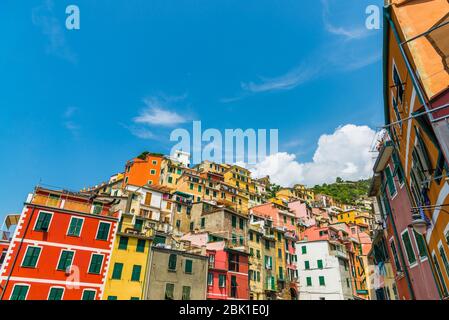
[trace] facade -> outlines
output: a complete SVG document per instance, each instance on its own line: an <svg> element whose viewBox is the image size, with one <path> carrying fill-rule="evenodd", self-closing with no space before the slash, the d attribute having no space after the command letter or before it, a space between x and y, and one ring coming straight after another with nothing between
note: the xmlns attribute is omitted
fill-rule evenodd
<svg viewBox="0 0 449 320"><path fill-rule="evenodd" d="M425 235L429 251L429 258L432 262L440 293L443 298L448 297L449 279L449 265L448 261L449 251L448 241L449 233L449 216L443 209L449 204L448 158L449 125L447 120L449 113L448 103L449 91L448 87L449 79L447 36L449 32L448 20L449 4L446 0L424 1L426 2L392 0L384 11L384 106L386 127L397 155L397 161L403 169L404 182L409 190L412 212L401 212L401 215L425 216L430 221Z"/></svg>
<svg viewBox="0 0 449 320"><path fill-rule="evenodd" d="M302 240L297 245L297 250L299 277L299 300L348 300L353 298L352 293L351 281L348 263L348 257L342 245L336 244L332 246L330 240Z"/></svg>
<svg viewBox="0 0 449 320"><path fill-rule="evenodd" d="M391 141L387 140L381 144L378 158L374 168L374 176L370 194L378 197L382 214L386 227L386 238L390 260L395 262L393 266L397 285L398 294L401 299L439 299L439 291L429 258L426 242L423 236L410 227L413 220L412 215L412 200L403 173L402 168L397 160L398 156Z"/></svg>
<svg viewBox="0 0 449 320"><path fill-rule="evenodd" d="M145 282L145 300L205 300L207 288L206 283L208 271L208 259L204 250L198 250L192 253L182 249L173 249L169 246L152 246L150 249L149 268Z"/></svg>
<svg viewBox="0 0 449 320"><path fill-rule="evenodd" d="M129 184L139 186L160 184L159 183L161 172L161 164L163 159L163 155L145 152L138 157L132 160L128 161L125 167L124 178L124 184L125 186Z"/></svg>
<svg viewBox="0 0 449 320"><path fill-rule="evenodd" d="M33 194L29 194L0 272L1 292L1 300L97 300L102 298L112 250L119 219L119 214L111 210L110 201L78 193L51 190L38 187Z"/></svg>

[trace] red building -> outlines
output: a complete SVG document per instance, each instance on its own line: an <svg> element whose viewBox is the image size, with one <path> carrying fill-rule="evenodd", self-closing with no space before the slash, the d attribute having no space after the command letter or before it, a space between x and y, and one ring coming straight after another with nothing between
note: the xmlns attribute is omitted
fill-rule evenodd
<svg viewBox="0 0 449 320"><path fill-rule="evenodd" d="M101 199L91 195L61 191L55 191L37 187L34 193L29 195L12 238L10 249L0 270L0 300L90 300L101 299L111 253L118 224L119 215L111 212L111 204L109 199Z"/></svg>
<svg viewBox="0 0 449 320"><path fill-rule="evenodd" d="M285 242L286 278L287 284L289 288L290 295L294 301L298 296L298 289L297 285L298 273L297 266L296 243L298 239L296 234L291 232L285 232Z"/></svg>
<svg viewBox="0 0 449 320"><path fill-rule="evenodd" d="M187 240L197 246L202 246L206 245L208 258L207 299L214 300L249 300L249 280L248 276L249 268L249 254L243 251L234 249L228 246L226 241L221 241L207 242L215 237L211 234L205 232L198 234L189 234L183 237L183 240Z"/></svg>

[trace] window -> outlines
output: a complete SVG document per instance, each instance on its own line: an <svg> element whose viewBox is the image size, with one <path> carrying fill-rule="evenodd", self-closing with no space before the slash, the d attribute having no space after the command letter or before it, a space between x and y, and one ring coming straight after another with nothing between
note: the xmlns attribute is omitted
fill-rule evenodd
<svg viewBox="0 0 449 320"><path fill-rule="evenodd" d="M272 268L272 257L270 256L265 256L265 267L267 270L271 270Z"/></svg>
<svg viewBox="0 0 449 320"><path fill-rule="evenodd" d="M423 236L414 230L413 231L414 235L417 245L420 258L421 259L423 259L427 257L426 243L424 242L426 241Z"/></svg>
<svg viewBox="0 0 449 320"><path fill-rule="evenodd" d="M177 259L177 255L175 254L170 254L169 259L168 266L168 270L173 271L177 270L176 269Z"/></svg>
<svg viewBox="0 0 449 320"><path fill-rule="evenodd" d="M302 246L301 248L302 252L302 254L306 254L307 252L307 247L306 246Z"/></svg>
<svg viewBox="0 0 449 320"><path fill-rule="evenodd" d="M48 300L62 300L63 295L64 291L64 289L62 288L52 287L49 292Z"/></svg>
<svg viewBox="0 0 449 320"><path fill-rule="evenodd" d="M123 268L123 264L121 263L115 263L114 266L113 270L112 279L119 280L121 279L122 272Z"/></svg>
<svg viewBox="0 0 449 320"><path fill-rule="evenodd" d="M323 261L322 260L318 260L317 262L317 266L319 269L323 269Z"/></svg>
<svg viewBox="0 0 449 320"><path fill-rule="evenodd" d="M52 216L52 213L40 212L34 229L36 231L44 231L44 232L48 231Z"/></svg>
<svg viewBox="0 0 449 320"><path fill-rule="evenodd" d="M239 272L239 255L237 254L229 253L228 263L229 265L229 271Z"/></svg>
<svg viewBox="0 0 449 320"><path fill-rule="evenodd" d="M172 184L171 183L173 182L173 178L172 177L168 177L168 183Z"/></svg>
<svg viewBox="0 0 449 320"><path fill-rule="evenodd" d="M444 280L437 258L435 254L432 255L432 256L434 263L435 268L437 272L440 282L441 285L442 283L442 287L443 291L445 297L446 296L448 295L448 291L446 286Z"/></svg>
<svg viewBox="0 0 449 320"><path fill-rule="evenodd" d="M103 204L99 203L93 203L93 209L92 213L97 215L101 214L101 213L103 209Z"/></svg>
<svg viewBox="0 0 449 320"><path fill-rule="evenodd" d="M202 190L202 186L200 185L198 185L198 192L201 192Z"/></svg>
<svg viewBox="0 0 449 320"><path fill-rule="evenodd" d="M219 286L220 288L224 288L226 285L226 275L222 274L220 274L219 277Z"/></svg>
<svg viewBox="0 0 449 320"><path fill-rule="evenodd" d="M282 259L282 249L278 248L278 258Z"/></svg>
<svg viewBox="0 0 449 320"><path fill-rule="evenodd" d="M396 189L392 173L389 165L385 169L385 174L388 186L389 194L390 194L390 198L393 198L396 194Z"/></svg>
<svg viewBox="0 0 449 320"><path fill-rule="evenodd" d="M57 270L63 271L67 271L68 268L71 267L73 261L74 253L73 251L63 250L62 249L61 253L57 267Z"/></svg>
<svg viewBox="0 0 449 320"><path fill-rule="evenodd" d="M232 218L232 227L235 228L237 227L237 217L233 215Z"/></svg>
<svg viewBox="0 0 449 320"><path fill-rule="evenodd" d="M270 250L270 243L266 238L265 240L265 248L266 250Z"/></svg>
<svg viewBox="0 0 449 320"><path fill-rule="evenodd" d="M191 232L192 231L194 230L194 222L190 222L189 228Z"/></svg>
<svg viewBox="0 0 449 320"><path fill-rule="evenodd" d="M397 96L398 100L402 103L404 90L400 76L398 71L395 64L394 66L393 64L393 79L394 85L396 88Z"/></svg>
<svg viewBox="0 0 449 320"><path fill-rule="evenodd" d="M416 258L415 253L413 249L410 237L408 230L405 230L402 234L402 238L403 244L405 248L406 253L409 264L409 265L413 265L416 261Z"/></svg>
<svg viewBox="0 0 449 320"><path fill-rule="evenodd" d="M312 278L310 277L306 277L306 285L309 286L307 287L312 286Z"/></svg>
<svg viewBox="0 0 449 320"><path fill-rule="evenodd" d="M239 228L243 230L244 228L244 219L243 218L239 218Z"/></svg>
<svg viewBox="0 0 449 320"><path fill-rule="evenodd" d="M82 300L95 300L96 291L94 290L84 290L82 297Z"/></svg>
<svg viewBox="0 0 449 320"><path fill-rule="evenodd" d="M100 254L92 254L91 260L88 272L92 274L100 274L100 273L102 266L104 256ZM121 271L120 269L120 274L118 275L118 279L120 279L121 275ZM113 274L113 279L115 279L114 276ZM115 265L114 267L114 272L115 270Z"/></svg>
<svg viewBox="0 0 449 320"><path fill-rule="evenodd" d="M131 281L140 281L141 270L141 266L139 265L134 265L132 271Z"/></svg>
<svg viewBox="0 0 449 320"><path fill-rule="evenodd" d="M150 173L151 175L155 175L156 174L156 170L152 169L151 168Z"/></svg>
<svg viewBox="0 0 449 320"><path fill-rule="evenodd" d="M97 240L108 240L109 235L110 225L109 223L101 222L100 222L96 237Z"/></svg>
<svg viewBox="0 0 449 320"><path fill-rule="evenodd" d="M143 220L141 219L135 219L134 228L135 229L141 232L143 227Z"/></svg>
<svg viewBox="0 0 449 320"><path fill-rule="evenodd" d="M128 239L129 239L128 237L120 236L119 244L118 249L121 250L126 250L128 245Z"/></svg>
<svg viewBox="0 0 449 320"><path fill-rule="evenodd" d="M166 283L165 294L165 300L173 300L174 298L174 284L170 283Z"/></svg>
<svg viewBox="0 0 449 320"><path fill-rule="evenodd" d="M200 222L201 224L200 223L201 228L205 228L205 217L202 217Z"/></svg>
<svg viewBox="0 0 449 320"><path fill-rule="evenodd" d="M449 262L448 260L445 252L443 246L440 246L439 248L439 252L445 268L447 275L449 275Z"/></svg>
<svg viewBox="0 0 449 320"><path fill-rule="evenodd" d="M278 269L279 275L279 279L282 280L284 279L284 276L283 267L279 267Z"/></svg>
<svg viewBox="0 0 449 320"><path fill-rule="evenodd" d="M80 218L72 217L70 221L69 228L67 234L70 236L80 237L81 230L83 223L84 220Z"/></svg>
<svg viewBox="0 0 449 320"><path fill-rule="evenodd" d="M146 240L144 239L138 239L138 240L136 248L136 252L144 252L145 250Z"/></svg>
<svg viewBox="0 0 449 320"><path fill-rule="evenodd" d="M147 206L151 205L152 195L152 194L153 193L149 192L145 194L145 199L144 201L145 205L149 205Z"/></svg>
<svg viewBox="0 0 449 320"><path fill-rule="evenodd" d="M230 296L234 298L237 298L237 289L238 285L237 283L236 276L232 275L231 278L231 289Z"/></svg>
<svg viewBox="0 0 449 320"><path fill-rule="evenodd" d="M209 271L208 276L208 285L211 286L213 285L213 273L210 273Z"/></svg>
<svg viewBox="0 0 449 320"><path fill-rule="evenodd" d="M131 297L130 300L133 301L140 300L139 297Z"/></svg>
<svg viewBox="0 0 449 320"><path fill-rule="evenodd" d="M191 274L192 272L193 261L189 259L186 259L185 262L185 273L187 273Z"/></svg>
<svg viewBox="0 0 449 320"><path fill-rule="evenodd" d="M191 182L189 187L191 191L192 190L194 189L194 184L192 183Z"/></svg>
<svg viewBox="0 0 449 320"><path fill-rule="evenodd" d="M390 246L393 256L395 264L396 270L397 272L401 272L402 270L402 269L398 256L395 244L393 240L390 241Z"/></svg>
<svg viewBox="0 0 449 320"><path fill-rule="evenodd" d="M183 286L182 291L182 300L190 300L191 287L189 286Z"/></svg>
<svg viewBox="0 0 449 320"><path fill-rule="evenodd" d="M305 269L308 270L310 269L310 265L309 261L305 261Z"/></svg>
<svg viewBox="0 0 449 320"><path fill-rule="evenodd" d="M35 268L41 252L41 248L39 247L32 246L28 246L26 251L25 256L22 263L22 267Z"/></svg>
<svg viewBox="0 0 449 320"><path fill-rule="evenodd" d="M152 160L152 164L155 165L157 165L157 160Z"/></svg>
<svg viewBox="0 0 449 320"><path fill-rule="evenodd" d="M107 300L113 301L117 300L117 296L108 296Z"/></svg>
<svg viewBox="0 0 449 320"><path fill-rule="evenodd" d="M319 276L319 285L321 286L325 286L325 280L324 276Z"/></svg>
<svg viewBox="0 0 449 320"><path fill-rule="evenodd" d="M11 295L10 300L26 300L27 295L29 288L29 286L25 285L15 285L13 289L13 291Z"/></svg>
<svg viewBox="0 0 449 320"><path fill-rule="evenodd" d="M242 247L244 244L244 238L245 237L241 236L239 238L239 243Z"/></svg>

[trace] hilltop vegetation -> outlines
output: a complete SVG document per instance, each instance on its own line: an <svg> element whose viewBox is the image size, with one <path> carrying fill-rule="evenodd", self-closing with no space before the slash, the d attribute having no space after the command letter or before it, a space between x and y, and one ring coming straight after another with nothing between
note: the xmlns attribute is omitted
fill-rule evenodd
<svg viewBox="0 0 449 320"><path fill-rule="evenodd" d="M312 188L315 193L320 193L328 195L332 197L336 200L343 203L350 204L356 204L356 202L359 198L367 195L371 181L371 179L362 180L356 181L344 181L340 178L337 178L335 183L329 184L316 185Z"/></svg>

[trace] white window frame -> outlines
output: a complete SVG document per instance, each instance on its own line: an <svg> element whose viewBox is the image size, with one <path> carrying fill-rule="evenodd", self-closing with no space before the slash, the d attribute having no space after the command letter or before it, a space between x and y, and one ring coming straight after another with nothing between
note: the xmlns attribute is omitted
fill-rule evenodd
<svg viewBox="0 0 449 320"><path fill-rule="evenodd" d="M65 288L61 286L51 286L49 289L48 293L47 300L49 300L51 291L53 288L56 289L62 289L63 291L63 293L61 297L61 300L64 300Z"/></svg>
<svg viewBox="0 0 449 320"><path fill-rule="evenodd" d="M11 289L11 293L9 299L11 301L12 296L14 292L15 287L18 286L24 286L28 287L28 288L27 292L25 296L25 299L26 301L29 294L31 286L30 284L26 283L15 283L12 290Z"/></svg>
<svg viewBox="0 0 449 320"><path fill-rule="evenodd" d="M60 252L59 257L56 264L55 270L57 271L66 272L66 270L59 270L58 267L60 260L62 256L62 252L65 251L73 252L74 253L72 259L70 266L70 270L73 265L74 259L75 261L76 251L72 249L61 249Z"/></svg>
<svg viewBox="0 0 449 320"><path fill-rule="evenodd" d="M389 163L386 167L387 168L389 169L391 174L393 183L395 188L395 192L392 196L390 193L390 189L388 183L387 181L388 195L389 196L391 201L395 199L397 197L398 193L398 188L397 188L394 176L394 171L391 167Z"/></svg>
<svg viewBox="0 0 449 320"><path fill-rule="evenodd" d="M36 268L38 267L39 261L43 251L43 247L42 246L34 245L31 244L27 246L24 254L22 258L22 261L20 266L23 268ZM23 265L25 258L30 247L34 247L39 248L41 249L35 266L34 267L24 266Z"/></svg>
<svg viewBox="0 0 449 320"><path fill-rule="evenodd" d="M112 223L107 221L104 221L100 220L98 224L96 234L95 236L95 240L100 241L109 241L109 237L111 232ZM106 240L98 239L98 235L99 229L101 223L109 224L109 231L108 236Z"/></svg>
<svg viewBox="0 0 449 320"><path fill-rule="evenodd" d="M105 260L105 254L100 253L96 252L92 252L90 258L87 270L87 273L92 275L101 275L103 268ZM90 267L93 259L93 255L99 255L103 256L102 262L101 265L100 272L97 274L98 273L93 273L89 272Z"/></svg>
<svg viewBox="0 0 449 320"><path fill-rule="evenodd" d="M50 214L51 216L47 231L45 232L49 232L50 230L51 225L53 221L54 212L52 212L44 210L39 210L37 217L34 224L33 231L38 232L44 232L40 230L36 230L37 223L39 219L40 214L43 213Z"/></svg>
<svg viewBox="0 0 449 320"><path fill-rule="evenodd" d="M75 216L71 216L68 227L66 232L66 236L75 237L81 237L82 231L84 226L85 218L83 217ZM78 236L73 235L69 235L69 232L72 221L74 218L79 219L81 219L83 221L81 226L80 231Z"/></svg>
<svg viewBox="0 0 449 320"><path fill-rule="evenodd" d="M96 300L97 292L97 290L92 288L85 288L87 289L83 289L81 297L80 301L81 300L83 300L83 298L85 291L93 291L95 292L94 299L95 300Z"/></svg>
<svg viewBox="0 0 449 320"><path fill-rule="evenodd" d="M425 257L421 257L419 250L418 242L416 236L415 232L413 229L412 232L415 242L418 253L419 260L422 262L424 262L429 259L428 258L429 253L427 249L427 244L425 236L422 236L424 241L426 244L426 255Z"/></svg>
<svg viewBox="0 0 449 320"><path fill-rule="evenodd" d="M418 256L420 256L416 254L415 249L413 245L412 236L411 238L410 234L408 227L401 232L401 245L407 258L408 266L410 269L418 265L418 260L419 260ZM412 250L415 256L415 262L412 264L410 264L410 261L403 238L404 233L408 233Z"/></svg>

